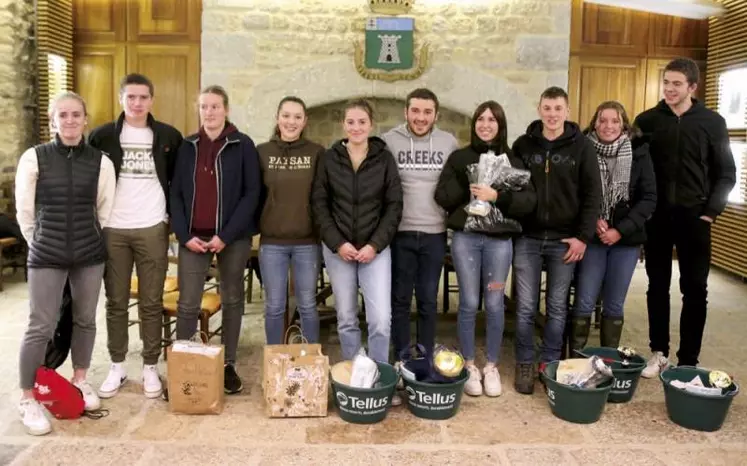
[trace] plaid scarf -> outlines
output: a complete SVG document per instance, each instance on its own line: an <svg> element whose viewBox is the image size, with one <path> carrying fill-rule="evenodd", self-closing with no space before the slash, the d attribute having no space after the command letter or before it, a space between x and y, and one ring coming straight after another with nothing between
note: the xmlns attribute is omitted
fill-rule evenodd
<svg viewBox="0 0 747 466"><path fill-rule="evenodd" d="M632 155L632 146L628 135L624 133L615 141L611 143L604 143L599 140L596 133L592 131L588 134L588 138L594 145L597 155L602 186L601 218L610 221L613 209L619 201L627 201L629 197L629 184L631 175ZM615 162L611 171L610 169L611 162Z"/></svg>

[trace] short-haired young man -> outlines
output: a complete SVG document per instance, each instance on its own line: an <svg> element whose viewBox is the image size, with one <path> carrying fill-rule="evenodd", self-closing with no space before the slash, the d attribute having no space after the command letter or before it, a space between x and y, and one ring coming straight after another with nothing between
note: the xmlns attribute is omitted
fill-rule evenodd
<svg viewBox="0 0 747 466"><path fill-rule="evenodd" d="M680 320L680 346L677 355L679 365L697 365L705 326L707 306L707 281L709 273L711 253L711 224L724 209L730 192L737 179L725 119L692 97L699 83L699 71L696 63L689 58L679 58L671 61L665 68L663 77L664 97L655 107L640 114L635 121L649 144L656 177L658 199L656 211L647 224L648 241L645 247L645 262L649 283L647 296L650 348L653 353L641 376L649 378L657 376L669 363L670 290L672 267L672 249L676 247L680 274L680 286L683 296Z"/></svg>
<svg viewBox="0 0 747 466"><path fill-rule="evenodd" d="M435 124L438 116L439 104L437 96L428 89L418 88L408 94L404 111L405 122L382 135L397 163L402 184L404 205L402 219L397 233L391 245L392 259L392 335L395 361L400 358L400 352L410 347L410 316L413 288L415 293L418 316L417 325L417 342L423 345L428 352L432 354L435 335L438 289L447 244L445 214L434 198L435 189L442 169L451 153L457 149L457 141L453 135L437 128Z"/></svg>
<svg viewBox="0 0 747 466"><path fill-rule="evenodd" d="M569 109L567 92L557 87L550 87L542 93L539 105L539 119L530 124L525 134L519 137L513 145L513 153L522 159L529 170L537 193L537 210L522 222L523 230L522 236L516 240L514 251L515 290L517 303L515 388L519 393L530 394L534 392L535 376L534 326L538 303L543 262L546 267L546 318L544 326L540 358L540 371L546 363L560 358L567 311L568 294L576 263L583 258L587 242L594 236L601 196L601 183L596 153L577 124L567 120Z"/></svg>
<svg viewBox="0 0 747 466"><path fill-rule="evenodd" d="M112 362L110 372L98 391L100 398L114 397L127 376L123 363L128 349L128 310L133 262L138 276L138 289L140 332L143 343L143 389L146 397L155 398L162 394L162 386L156 365L160 354L163 288L168 264L167 254L169 233L167 200L177 150L182 141L181 133L171 126L155 120L150 111L153 104L154 90L152 82L145 76L131 73L121 80L119 96L123 111L117 120L103 125L93 130L89 137L90 144L106 153L114 164L117 180L115 199L109 225L104 231L108 255L105 278L108 348Z"/></svg>

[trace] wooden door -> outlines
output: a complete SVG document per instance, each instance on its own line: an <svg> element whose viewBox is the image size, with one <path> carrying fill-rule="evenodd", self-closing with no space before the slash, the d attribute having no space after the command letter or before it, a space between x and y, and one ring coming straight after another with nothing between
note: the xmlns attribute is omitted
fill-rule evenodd
<svg viewBox="0 0 747 466"><path fill-rule="evenodd" d="M144 74L152 80L155 88L154 103L152 112L157 119L167 122L179 129L185 134L195 132L198 128L198 122L196 110L196 99L199 87L199 50L189 45L176 46L170 45L139 44L128 47L128 64L130 71Z"/></svg>
<svg viewBox="0 0 747 466"><path fill-rule="evenodd" d="M686 56L698 60L706 60L708 37L708 20L699 20L663 15L651 15L650 22L650 55L658 57L677 56Z"/></svg>
<svg viewBox="0 0 747 466"><path fill-rule="evenodd" d="M572 6L571 31L571 54L583 54L637 56L645 56L648 46L649 14L633 10L586 3L581 0L573 0Z"/></svg>
<svg viewBox="0 0 747 466"><path fill-rule="evenodd" d="M574 56L570 58L569 81L571 85L569 92L571 111L571 119L578 122L582 128L588 125L598 105L606 100L617 100L626 108L630 118L642 111L644 103L645 75L645 59L618 57L582 57Z"/></svg>
<svg viewBox="0 0 747 466"><path fill-rule="evenodd" d="M87 102L88 118L88 128L92 129L104 123L116 119L121 111L119 100L119 82L125 74L126 61L124 48L117 47L113 44L95 44L91 45L78 45L75 49L74 72L76 77L77 91Z"/></svg>
<svg viewBox="0 0 747 466"><path fill-rule="evenodd" d="M153 115L158 119L174 126L185 134L196 130L195 101L200 85L201 0L74 0L75 56L75 88L87 101L90 113L89 122L90 127L115 119L122 112L118 97L120 81L126 74L136 72L144 74L153 81L155 89Z"/></svg>

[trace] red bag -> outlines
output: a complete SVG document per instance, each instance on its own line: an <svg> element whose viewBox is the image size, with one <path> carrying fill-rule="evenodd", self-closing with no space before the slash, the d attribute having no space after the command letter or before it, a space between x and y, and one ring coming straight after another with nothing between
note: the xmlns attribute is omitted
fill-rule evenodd
<svg viewBox="0 0 747 466"><path fill-rule="evenodd" d="M56 419L76 419L81 417L84 413L85 409L85 405L82 393L79 389L53 369L42 366L37 370L35 384L33 390L35 399L43 405Z"/></svg>

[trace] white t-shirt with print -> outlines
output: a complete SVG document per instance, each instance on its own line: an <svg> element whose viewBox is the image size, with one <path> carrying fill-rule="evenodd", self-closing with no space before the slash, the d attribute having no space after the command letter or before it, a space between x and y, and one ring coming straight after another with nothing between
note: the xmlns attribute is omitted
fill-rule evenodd
<svg viewBox="0 0 747 466"><path fill-rule="evenodd" d="M152 152L153 138L153 133L150 127L141 128L132 126L124 122L120 138L120 143L123 153L123 159L117 182L115 198L109 226L118 229L130 229L151 227L166 220L166 201L163 189L158 178Z"/></svg>

